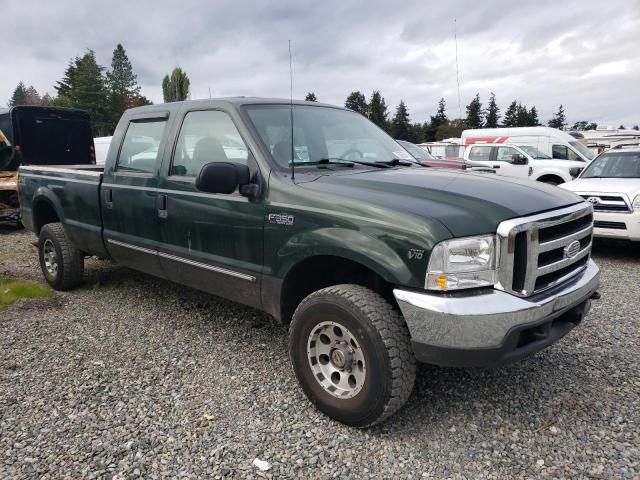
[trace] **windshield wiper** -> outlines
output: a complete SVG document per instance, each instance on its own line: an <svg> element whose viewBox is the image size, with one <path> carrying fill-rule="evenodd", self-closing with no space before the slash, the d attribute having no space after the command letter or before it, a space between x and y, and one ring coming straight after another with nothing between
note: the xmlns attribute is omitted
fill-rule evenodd
<svg viewBox="0 0 640 480"><path fill-rule="evenodd" d="M377 161L374 163L381 164L392 166L396 166L400 165L405 166L411 166L416 164L415 162L407 161L409 160L403 161L397 158L394 158L388 161Z"/></svg>
<svg viewBox="0 0 640 480"><path fill-rule="evenodd" d="M331 164L332 165L338 165L346 167L354 167L354 162L340 159L327 158L323 158L316 161L305 161L293 162L295 166L310 166L327 165ZM341 161L335 161L339 159Z"/></svg>
<svg viewBox="0 0 640 480"><path fill-rule="evenodd" d="M347 160L340 158L324 158L312 163L319 164L329 164L327 163L336 164L342 164L344 165L349 164L353 167L354 164L364 165L379 168L390 168L387 164L383 162L370 162L359 160Z"/></svg>

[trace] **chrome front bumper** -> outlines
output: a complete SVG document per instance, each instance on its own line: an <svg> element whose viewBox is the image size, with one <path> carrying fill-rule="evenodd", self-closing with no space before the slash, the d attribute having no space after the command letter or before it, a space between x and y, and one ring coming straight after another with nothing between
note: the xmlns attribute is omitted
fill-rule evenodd
<svg viewBox="0 0 640 480"><path fill-rule="evenodd" d="M475 351L479 359L483 353L494 352L486 358L517 357L512 350L522 348L523 340L514 337L512 333L548 324L548 330L553 331L554 320L566 316L572 325L562 329L564 333L547 336L546 344L541 335L535 349L531 346L524 350L534 352L552 343L578 323L588 311L590 304L589 300L600 284L600 271L593 261L589 260L583 272L562 285L531 297L521 298L499 290L462 291L444 294L419 292L395 289L394 294L408 326L416 353L419 360L446 365L465 365L469 362L455 360L456 352ZM442 352L448 358L443 361L432 361ZM577 321L574 315L569 318L569 313L579 315ZM433 356L430 351L437 352Z"/></svg>

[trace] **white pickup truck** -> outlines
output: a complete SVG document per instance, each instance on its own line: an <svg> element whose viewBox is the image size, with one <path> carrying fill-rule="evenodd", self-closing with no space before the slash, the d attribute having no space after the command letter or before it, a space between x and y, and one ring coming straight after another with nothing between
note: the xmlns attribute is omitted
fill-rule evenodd
<svg viewBox="0 0 640 480"><path fill-rule="evenodd" d="M495 170L497 174L510 177L521 178L526 178L554 185L570 182L574 178L572 174L585 167L587 163L577 160L553 159L533 146L509 144L473 144L466 147L464 154L465 161L471 166L483 166Z"/></svg>
<svg viewBox="0 0 640 480"><path fill-rule="evenodd" d="M592 204L594 209L594 237L621 239L635 241L640 241L640 147L630 148L615 148L604 152L597 157L589 164L575 181L561 186L581 196Z"/></svg>

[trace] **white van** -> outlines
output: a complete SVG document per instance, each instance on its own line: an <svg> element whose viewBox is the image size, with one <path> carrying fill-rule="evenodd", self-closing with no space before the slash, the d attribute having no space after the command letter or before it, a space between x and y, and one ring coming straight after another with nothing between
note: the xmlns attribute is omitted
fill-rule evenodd
<svg viewBox="0 0 640 480"><path fill-rule="evenodd" d="M465 147L464 158L467 164L474 166L481 166L490 168L500 175L518 178L526 178L554 185L558 185L573 180L579 169L585 168L586 163L582 161L564 160L553 159L533 146L508 144L507 143L491 144L475 143Z"/></svg>
<svg viewBox="0 0 640 480"><path fill-rule="evenodd" d="M510 128L471 129L462 131L462 143L466 146L477 144L508 144L533 147L555 160L564 160L590 162L596 155L580 141L564 131L548 127L514 127Z"/></svg>

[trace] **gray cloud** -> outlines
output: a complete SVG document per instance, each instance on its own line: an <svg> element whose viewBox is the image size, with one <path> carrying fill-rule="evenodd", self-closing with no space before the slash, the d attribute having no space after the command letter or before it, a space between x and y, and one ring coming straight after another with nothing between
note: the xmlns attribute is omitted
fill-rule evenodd
<svg viewBox="0 0 640 480"><path fill-rule="evenodd" d="M362 90L368 97L373 89L380 89L391 108L404 99L414 121L423 121L433 114L439 97L445 97L450 117L458 116L455 62L454 17L457 23L462 109L478 91L486 103L490 91L495 92L503 111L514 98L537 107L544 121L563 103L570 121L586 119L612 125L640 123L640 52L640 3L628 0L590 1L548 1L520 3L504 0L485 2L463 0L448 2L403 1L316 2L293 0L271 2L219 1L115 1L98 3L74 0L59 3L10 0L3 8L3 19L19 19L3 41L2 74L0 78L0 103L6 102L19 80L51 94L69 59L89 48L96 50L99 62L108 67L113 49L120 41L127 50L145 94L156 102L162 101L160 85L162 77L178 64L190 75L193 98L207 98L210 87L214 96L249 95L287 97L289 85L287 39L293 40L295 96L300 97L313 90L323 102L341 104L352 90Z"/></svg>

